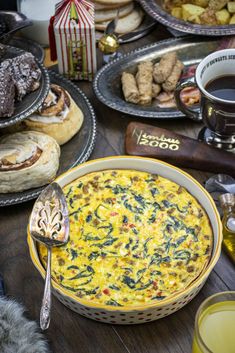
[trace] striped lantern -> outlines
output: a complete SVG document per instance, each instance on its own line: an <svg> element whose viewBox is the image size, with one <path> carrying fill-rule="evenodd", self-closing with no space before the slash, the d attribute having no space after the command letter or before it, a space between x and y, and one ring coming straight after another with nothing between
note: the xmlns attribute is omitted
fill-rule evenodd
<svg viewBox="0 0 235 353"><path fill-rule="evenodd" d="M57 4L55 14L50 20L49 33L51 53L52 60L58 59L59 72L63 74L68 78L74 80L92 80L96 71L96 44L94 18L94 4L84 0L63 0Z"/></svg>

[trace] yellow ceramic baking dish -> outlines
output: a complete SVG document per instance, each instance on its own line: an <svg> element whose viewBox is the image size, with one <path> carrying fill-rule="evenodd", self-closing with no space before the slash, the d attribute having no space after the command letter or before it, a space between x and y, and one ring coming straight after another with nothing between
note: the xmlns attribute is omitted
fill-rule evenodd
<svg viewBox="0 0 235 353"><path fill-rule="evenodd" d="M187 189L199 202L203 207L209 218L213 233L213 246L211 258L207 266L196 280L183 290L179 291L174 295L160 302L148 303L138 306L129 306L115 307L95 303L78 297L52 280L54 295L65 305L74 311L89 318L108 323L117 324L136 324L155 320L168 315L180 309L196 296L202 287L219 258L221 250L222 234L222 229L219 215L212 199L206 191L198 182L185 172L173 166L159 160L148 158L119 156L117 157L108 157L87 162L59 176L56 180L62 187L80 177L89 173L109 169L130 169L142 171L160 175L171 180ZM43 277L45 276L45 271L39 257L36 244L28 233L28 242L31 258L35 266Z"/></svg>

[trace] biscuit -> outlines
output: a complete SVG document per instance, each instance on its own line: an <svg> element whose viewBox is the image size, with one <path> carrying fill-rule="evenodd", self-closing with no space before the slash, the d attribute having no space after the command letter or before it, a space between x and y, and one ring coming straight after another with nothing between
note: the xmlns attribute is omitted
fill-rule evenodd
<svg viewBox="0 0 235 353"><path fill-rule="evenodd" d="M115 31L116 33L121 34L127 33L132 31L139 27L143 19L144 14L142 10L140 9L134 9L130 14L124 17L119 19ZM104 31L109 23L111 21L103 21L105 22L96 23L95 27L98 30Z"/></svg>
<svg viewBox="0 0 235 353"><path fill-rule="evenodd" d="M95 21L96 23L108 21L115 19L118 9L110 9L106 10L102 10L98 11L98 9L95 13ZM125 17L126 16L132 12L134 8L134 4L133 2L129 4L121 7L119 9L119 18Z"/></svg>

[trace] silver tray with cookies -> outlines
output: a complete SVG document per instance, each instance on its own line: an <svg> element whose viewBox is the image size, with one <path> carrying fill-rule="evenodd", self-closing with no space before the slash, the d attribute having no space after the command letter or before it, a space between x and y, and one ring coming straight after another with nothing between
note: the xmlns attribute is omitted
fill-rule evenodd
<svg viewBox="0 0 235 353"><path fill-rule="evenodd" d="M210 36L222 36L235 34L235 2L227 0L186 0L188 1L180 0L138 0L144 9L152 18L166 26L185 33L192 34Z"/></svg>
<svg viewBox="0 0 235 353"><path fill-rule="evenodd" d="M143 117L155 119L180 119L184 117L184 114L176 108L176 104L174 98L174 91L177 84L181 79L194 76L197 64L206 56L213 51L234 45L233 40L221 40L217 38L185 37L161 41L133 51L109 63L99 70L95 78L93 85L94 90L99 100L109 107L118 111L138 117ZM197 88L187 88L182 93L182 101L187 105L196 105L199 103L200 95Z"/></svg>
<svg viewBox="0 0 235 353"><path fill-rule="evenodd" d="M30 53L15 47L0 45L0 128L4 128L10 126L23 120L29 116L41 106L48 93L50 82L48 72L40 62Z"/></svg>
<svg viewBox="0 0 235 353"><path fill-rule="evenodd" d="M54 180L56 176L68 170L74 166L87 160L94 148L96 136L96 120L94 111L89 101L83 92L78 88L74 84L50 69L49 74L51 83L49 92L39 109L25 119L12 126L0 130L0 206L5 206L24 202L36 198L47 184Z"/></svg>

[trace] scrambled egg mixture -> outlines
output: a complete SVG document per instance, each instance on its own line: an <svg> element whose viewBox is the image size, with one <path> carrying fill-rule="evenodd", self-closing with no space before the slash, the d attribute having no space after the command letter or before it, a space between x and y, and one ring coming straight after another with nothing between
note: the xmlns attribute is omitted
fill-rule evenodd
<svg viewBox="0 0 235 353"><path fill-rule="evenodd" d="M98 303L115 306L132 306L161 300L186 287L195 280L208 263L211 254L212 244L212 230L206 213L194 197L182 187L171 181L160 176L133 170L105 170L88 174L76 180L64 187L64 192L68 203L70 216L70 239L67 245L53 249L52 260L52 276L56 282L79 297ZM44 247L40 245L40 253L45 265L47 253Z"/></svg>

